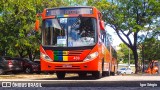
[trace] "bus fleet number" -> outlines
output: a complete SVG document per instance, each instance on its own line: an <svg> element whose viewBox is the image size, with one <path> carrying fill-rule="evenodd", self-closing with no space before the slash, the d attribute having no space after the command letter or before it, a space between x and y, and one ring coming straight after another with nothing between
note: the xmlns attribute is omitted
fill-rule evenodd
<svg viewBox="0 0 160 90"><path fill-rule="evenodd" d="M80 60L80 57L78 56L74 56L74 58L72 59L76 60Z"/></svg>

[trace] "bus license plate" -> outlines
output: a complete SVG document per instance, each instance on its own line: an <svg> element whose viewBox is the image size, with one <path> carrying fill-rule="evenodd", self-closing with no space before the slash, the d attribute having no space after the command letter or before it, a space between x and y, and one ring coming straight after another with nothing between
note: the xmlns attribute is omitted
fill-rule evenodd
<svg viewBox="0 0 160 90"><path fill-rule="evenodd" d="M66 68L71 68L73 66L69 64L64 64L63 67Z"/></svg>

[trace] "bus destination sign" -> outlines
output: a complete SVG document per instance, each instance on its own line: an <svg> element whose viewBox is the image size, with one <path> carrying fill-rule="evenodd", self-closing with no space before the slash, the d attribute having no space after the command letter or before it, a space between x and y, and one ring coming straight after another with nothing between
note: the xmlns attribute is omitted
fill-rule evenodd
<svg viewBox="0 0 160 90"><path fill-rule="evenodd" d="M46 16L59 15L65 15L78 14L92 14L93 13L92 8L85 7L81 8L77 8L79 7L75 8L66 8L52 9L48 9L46 15Z"/></svg>

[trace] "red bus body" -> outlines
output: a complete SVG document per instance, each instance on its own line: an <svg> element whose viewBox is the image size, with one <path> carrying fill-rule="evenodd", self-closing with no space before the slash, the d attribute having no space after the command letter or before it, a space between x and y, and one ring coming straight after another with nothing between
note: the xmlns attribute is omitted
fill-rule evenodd
<svg viewBox="0 0 160 90"><path fill-rule="evenodd" d="M75 20L87 19L90 20L90 18L91 18L95 19L90 21L96 21L95 27L96 25L95 37L93 42L95 42L94 45L86 46L80 46L76 45L75 47L68 47L69 43L68 45L69 38L61 39L62 40L55 38L60 41L55 41L56 43L59 42L59 43L63 42L64 46L53 47L52 45L44 45L42 44L40 47L40 53L41 53L40 57L41 67L41 71L47 71L56 72L58 78L64 78L65 74L66 73L75 72L73 73L78 73L80 76L85 75L88 73L90 73L97 78L101 78L101 75L105 76L106 75L115 74L117 70L117 66L116 53L110 45L110 43L107 47L107 37L105 34L105 30L100 30L105 28L104 27L102 20L102 16L100 12L94 7L90 7L86 6L88 7L68 7L58 8L54 8L53 7L53 11L48 11L52 9L44 9L44 10L41 15L44 22L48 20L48 24L51 21L55 21L49 19L54 19L58 17L64 17L64 21L66 17L67 19L73 17L78 17L78 19L73 19L73 23L72 27L77 27L75 26L77 25L73 26L76 22L79 22ZM43 34L43 29L44 31L43 25L45 24L42 24L42 39L47 34ZM90 8L92 12L88 12L89 10L87 9L83 11L83 8ZM45 39L41 41L44 41L42 42L45 43ZM48 25L46 30L51 30L49 29L48 29ZM60 22L64 23L65 21L64 22L60 20ZM47 35L53 36L48 33ZM50 25L54 26L53 23ZM65 47L66 42L68 43ZM63 10L63 12L61 11L59 10ZM51 12L48 14L46 13ZM50 29L52 30L55 28ZM69 35L68 33L66 36ZM67 41L63 41L66 40L68 40ZM72 26L67 26L70 27ZM68 32L70 31L65 31Z"/></svg>

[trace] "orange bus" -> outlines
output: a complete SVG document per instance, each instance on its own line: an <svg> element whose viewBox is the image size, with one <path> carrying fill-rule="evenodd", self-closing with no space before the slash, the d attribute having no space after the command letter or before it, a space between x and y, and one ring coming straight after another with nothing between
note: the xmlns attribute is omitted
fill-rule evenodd
<svg viewBox="0 0 160 90"><path fill-rule="evenodd" d="M40 14L36 15L42 17L42 25L41 29L42 37L42 43L40 47L40 53L41 71L54 71L56 74L58 79L62 79L65 78L65 74L68 73L78 73L79 77L85 77L88 73L95 77L96 79L101 78L101 76L108 76L112 74L114 75L117 69L117 66L116 53L110 45L106 32L104 28L104 22L102 19L102 14L95 7L86 6L82 6L78 7L65 7L46 9ZM37 18L35 25L35 30L39 30L39 21Z"/></svg>

